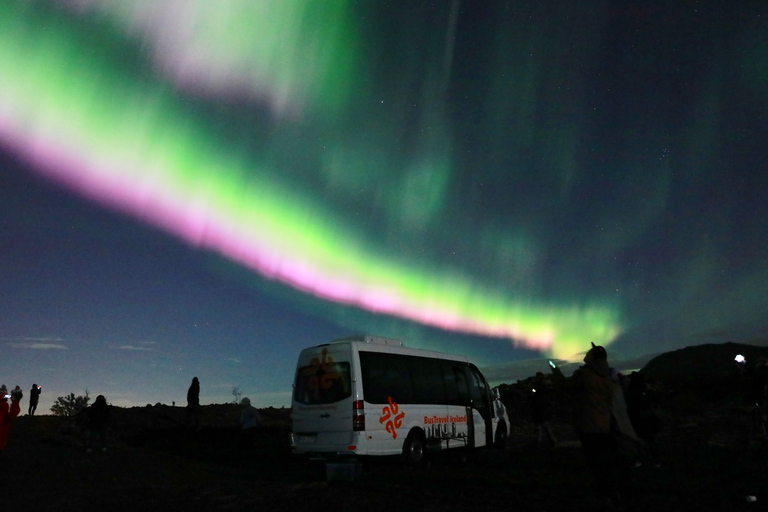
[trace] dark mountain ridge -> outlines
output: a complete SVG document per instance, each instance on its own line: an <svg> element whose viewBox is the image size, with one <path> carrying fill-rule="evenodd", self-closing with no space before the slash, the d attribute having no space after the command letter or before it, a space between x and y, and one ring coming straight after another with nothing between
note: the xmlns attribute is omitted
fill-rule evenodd
<svg viewBox="0 0 768 512"><path fill-rule="evenodd" d="M727 383L755 369L761 362L768 361L768 347L738 343L729 342L721 344L707 344L692 346L658 355L652 359L640 370L648 379L671 385L691 385L701 386ZM738 354L744 356L746 362L742 364L736 363L735 359Z"/></svg>

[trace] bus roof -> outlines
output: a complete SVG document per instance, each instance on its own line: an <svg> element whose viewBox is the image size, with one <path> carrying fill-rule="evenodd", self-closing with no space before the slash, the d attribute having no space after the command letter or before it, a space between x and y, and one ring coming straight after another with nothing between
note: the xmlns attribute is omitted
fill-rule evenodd
<svg viewBox="0 0 768 512"><path fill-rule="evenodd" d="M403 342L397 339L371 335L356 335L354 336L346 337L333 340L331 343L344 342L353 342L351 341L373 344L383 345L404 347Z"/></svg>
<svg viewBox="0 0 768 512"><path fill-rule="evenodd" d="M399 340L391 338L369 335L357 335L348 337L336 339L328 343L319 345L318 347L334 345L349 344L357 346L357 349L363 351L382 352L411 355L421 357L427 357L465 362L470 363L469 358L463 355L442 352L431 350L416 349L407 347Z"/></svg>

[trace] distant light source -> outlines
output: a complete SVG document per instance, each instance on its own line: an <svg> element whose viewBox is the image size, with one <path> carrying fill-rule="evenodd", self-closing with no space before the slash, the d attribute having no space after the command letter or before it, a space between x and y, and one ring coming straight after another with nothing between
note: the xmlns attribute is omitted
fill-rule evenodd
<svg viewBox="0 0 768 512"><path fill-rule="evenodd" d="M743 355L739 354L737 355L736 355L734 360L738 363L745 363L746 361L745 357Z"/></svg>

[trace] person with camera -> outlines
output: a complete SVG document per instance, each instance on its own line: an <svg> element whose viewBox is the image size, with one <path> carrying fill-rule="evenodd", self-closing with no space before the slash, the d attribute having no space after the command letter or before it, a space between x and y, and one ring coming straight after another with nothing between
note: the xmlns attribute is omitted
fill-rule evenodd
<svg viewBox="0 0 768 512"><path fill-rule="evenodd" d="M36 383L32 385L30 392L30 398L28 411L28 415L32 416L36 411L38 404L40 395L42 390L42 386L38 386Z"/></svg>
<svg viewBox="0 0 768 512"><path fill-rule="evenodd" d="M2 454L5 448L14 422L20 411L20 402L21 398L18 394L13 396L8 393L7 389L4 384L0 389L0 454Z"/></svg>

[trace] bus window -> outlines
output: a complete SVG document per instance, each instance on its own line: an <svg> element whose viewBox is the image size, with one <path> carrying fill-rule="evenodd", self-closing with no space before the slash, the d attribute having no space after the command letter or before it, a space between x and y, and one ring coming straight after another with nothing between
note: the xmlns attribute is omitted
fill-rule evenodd
<svg viewBox="0 0 768 512"><path fill-rule="evenodd" d="M471 398L470 392L470 388L465 371L463 367L454 367L453 369L456 381L459 394L459 404L466 405L470 403Z"/></svg>
<svg viewBox="0 0 768 512"><path fill-rule="evenodd" d="M348 362L325 362L321 363L314 361L315 364L298 368L296 378L294 393L294 398L297 402L308 405L333 403L347 398L351 395L350 376L350 367Z"/></svg>
<svg viewBox="0 0 768 512"><path fill-rule="evenodd" d="M468 405L470 398L468 385L464 368L451 363L443 364L443 373L446 392L446 402L450 405Z"/></svg>
<svg viewBox="0 0 768 512"><path fill-rule="evenodd" d="M442 370L440 361L428 358L419 357L410 359L411 367L411 372L414 394L413 403L424 404L445 404L446 402Z"/></svg>
<svg viewBox="0 0 768 512"><path fill-rule="evenodd" d="M445 404L455 404L459 402L459 394L456 383L456 380L453 373L453 369L450 363L442 363L441 368L442 378L445 391Z"/></svg>
<svg viewBox="0 0 768 512"><path fill-rule="evenodd" d="M389 398L400 404L413 403L413 392L411 382L411 373L407 358L398 355L370 352L360 352L360 357L363 385L364 401L375 404L387 404Z"/></svg>

